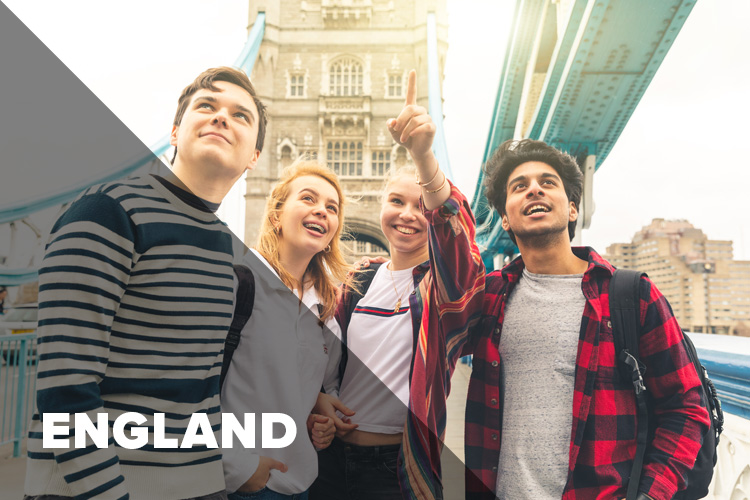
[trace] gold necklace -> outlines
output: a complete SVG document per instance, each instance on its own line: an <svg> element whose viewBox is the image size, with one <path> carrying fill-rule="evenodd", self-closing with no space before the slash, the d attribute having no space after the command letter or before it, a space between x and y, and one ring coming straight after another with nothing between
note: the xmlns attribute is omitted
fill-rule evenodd
<svg viewBox="0 0 750 500"><path fill-rule="evenodd" d="M403 292L399 293L396 287L395 282L392 271L390 268L388 268L392 282L393 287L398 299L394 309L394 313L398 313L400 309L402 301ZM408 282L406 287L404 291L409 288L408 287Z"/></svg>

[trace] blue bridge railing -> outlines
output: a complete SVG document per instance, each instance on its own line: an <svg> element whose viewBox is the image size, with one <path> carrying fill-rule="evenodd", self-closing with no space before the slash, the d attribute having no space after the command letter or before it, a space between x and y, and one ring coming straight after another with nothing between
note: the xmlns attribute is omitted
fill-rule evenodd
<svg viewBox="0 0 750 500"><path fill-rule="evenodd" d="M724 411L741 417L750 421L750 337L739 337L719 335L688 333L697 348L699 358L715 385Z"/></svg>
<svg viewBox="0 0 750 500"><path fill-rule="evenodd" d="M0 414L0 445L13 442L14 456L20 456L22 443L27 431L28 424L35 410L36 376L36 333L0 336L0 400L2 407ZM689 335L695 344L700 360L707 370L717 389L724 411L750 421L750 338L719 335L689 333Z"/></svg>
<svg viewBox="0 0 750 500"><path fill-rule="evenodd" d="M36 393L36 333L8 335L0 336L0 399L2 406L0 413L0 446L9 443L13 443L13 456L18 458L21 454L21 446L26 434L29 422L35 409Z"/></svg>

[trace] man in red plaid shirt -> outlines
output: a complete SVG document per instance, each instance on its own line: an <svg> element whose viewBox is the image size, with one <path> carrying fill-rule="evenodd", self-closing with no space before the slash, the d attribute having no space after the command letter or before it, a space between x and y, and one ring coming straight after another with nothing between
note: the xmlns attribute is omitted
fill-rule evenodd
<svg viewBox="0 0 750 500"><path fill-rule="evenodd" d="M521 255L502 270L488 274L483 298L467 304L467 308L482 308L481 319L469 336L474 358L466 412L467 499L624 499L636 447L637 409L633 387L619 378L609 314L608 289L614 268L592 249L571 247L582 190L582 174L574 159L540 141L506 141L486 164L486 199L500 213L502 226L517 245ZM686 473L692 468L709 422L707 412L701 404L698 376L681 344L682 333L666 300L650 280L643 278L640 285L641 359L646 366L645 384L653 400L656 427L645 456L639 499L669 500L685 486Z"/></svg>

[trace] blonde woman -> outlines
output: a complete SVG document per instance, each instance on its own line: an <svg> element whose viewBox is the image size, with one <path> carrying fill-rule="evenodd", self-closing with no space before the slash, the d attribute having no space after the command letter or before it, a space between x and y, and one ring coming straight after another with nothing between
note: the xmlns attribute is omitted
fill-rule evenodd
<svg viewBox="0 0 750 500"><path fill-rule="evenodd" d="M337 300L337 284L346 280L347 265L341 252L340 237L342 231L344 198L338 179L331 170L312 161L302 161L286 169L272 191L264 213L258 243L245 257L243 263L251 269L255 278L255 298L252 315L242 331L241 339L230 365L222 391L222 412L234 414L241 424L246 413L256 413L256 448L244 447L235 440L233 448L224 448L223 461L229 499L305 499L309 488L317 474L316 452L304 429L321 387L335 386L340 347L335 335L339 332L334 316ZM263 413L283 413L294 420L298 432L292 443L284 448L263 448L260 419Z"/></svg>
<svg viewBox="0 0 750 500"><path fill-rule="evenodd" d="M446 179L430 149L436 128L425 109L416 105L416 75L412 70L409 79L406 105L397 119L389 121L388 126L395 140L408 148L416 167L397 171L388 179L383 193L380 217L381 228L389 244L390 261L361 274L359 292L345 286L336 316L349 354L342 373L339 391L320 396L317 410L336 421L337 436L332 445L319 453L320 473L309 497L315 500L395 500L403 498L442 499L440 455L445 427L445 413L437 414L428 411L433 406L443 409L449 388L450 374L460 354L451 336L471 322L462 312L463 289L480 274L468 256L478 254L474 236L474 220L465 196ZM444 244L458 249L454 256L466 265L448 269L435 266L431 253ZM334 410L345 406L357 412L348 423L335 416ZM434 371L428 367L444 367Z"/></svg>

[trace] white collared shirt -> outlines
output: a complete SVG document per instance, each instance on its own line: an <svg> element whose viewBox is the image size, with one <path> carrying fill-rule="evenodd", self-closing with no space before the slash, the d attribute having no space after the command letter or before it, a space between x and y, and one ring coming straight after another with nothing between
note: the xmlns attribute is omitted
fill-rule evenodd
<svg viewBox="0 0 750 500"><path fill-rule="evenodd" d="M256 413L256 449L244 448L236 438L232 449L223 449L223 461L227 492L234 492L252 476L257 469L260 456L267 456L283 462L289 468L285 474L273 469L266 487L281 494L297 494L307 490L318 474L317 454L307 434L306 423L322 385L327 389L338 386L338 366L341 354L339 326L333 317L327 320L323 329L318 325L318 306L320 300L314 287L306 290L300 303L297 290L290 292L267 261L256 250L246 253L242 263L251 269L255 277L255 300L252 315L243 329L241 339L228 370L221 397L222 412L234 414L242 424L244 413ZM297 428L297 436L291 445L285 448L261 449L261 413L283 413L293 418Z"/></svg>

